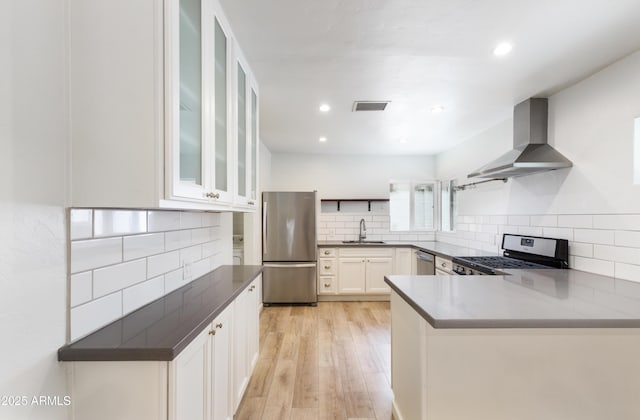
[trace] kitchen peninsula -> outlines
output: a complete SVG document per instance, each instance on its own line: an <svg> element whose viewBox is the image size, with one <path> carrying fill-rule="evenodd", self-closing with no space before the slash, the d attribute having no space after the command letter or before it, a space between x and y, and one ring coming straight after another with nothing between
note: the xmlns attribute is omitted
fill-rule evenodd
<svg viewBox="0 0 640 420"><path fill-rule="evenodd" d="M640 418L640 404L637 398L640 380L640 284L574 270L513 270L497 276L386 276L385 281L391 287L392 335L392 387L394 394L393 410L396 419L448 420L453 419L532 420L536 419L591 420L610 418L628 420Z"/></svg>

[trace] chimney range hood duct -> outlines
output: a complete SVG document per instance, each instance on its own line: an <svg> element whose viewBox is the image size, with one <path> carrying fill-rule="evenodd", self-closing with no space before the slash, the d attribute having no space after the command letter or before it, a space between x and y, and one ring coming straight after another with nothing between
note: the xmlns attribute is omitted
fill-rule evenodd
<svg viewBox="0 0 640 420"><path fill-rule="evenodd" d="M548 102L546 98L531 98L515 105L514 112L513 149L486 165L468 175L469 178L502 178L515 177L564 168L571 167L572 163L547 143Z"/></svg>

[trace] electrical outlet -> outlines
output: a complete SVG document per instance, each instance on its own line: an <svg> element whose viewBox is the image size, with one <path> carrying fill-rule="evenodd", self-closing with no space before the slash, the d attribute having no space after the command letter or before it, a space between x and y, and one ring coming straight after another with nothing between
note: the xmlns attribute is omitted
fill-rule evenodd
<svg viewBox="0 0 640 420"><path fill-rule="evenodd" d="M188 281L192 279L192 269L193 263L189 262L184 262L183 265L183 280Z"/></svg>

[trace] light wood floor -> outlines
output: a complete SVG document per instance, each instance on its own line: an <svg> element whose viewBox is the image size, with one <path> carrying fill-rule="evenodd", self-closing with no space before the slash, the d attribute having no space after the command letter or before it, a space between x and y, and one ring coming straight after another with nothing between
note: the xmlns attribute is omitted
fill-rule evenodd
<svg viewBox="0 0 640 420"><path fill-rule="evenodd" d="M390 310L388 302L319 302L317 307L264 307L260 320L260 356L244 397L235 416L237 420L256 419L281 420L368 419L391 420L390 359Z"/></svg>

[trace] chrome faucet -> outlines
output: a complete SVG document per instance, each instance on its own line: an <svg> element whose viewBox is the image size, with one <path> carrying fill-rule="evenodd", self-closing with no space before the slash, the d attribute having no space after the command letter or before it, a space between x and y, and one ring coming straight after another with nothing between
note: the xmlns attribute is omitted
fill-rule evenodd
<svg viewBox="0 0 640 420"><path fill-rule="evenodd" d="M362 240L366 239L366 227L364 218L363 217L360 221L359 241L364 241Z"/></svg>

